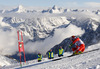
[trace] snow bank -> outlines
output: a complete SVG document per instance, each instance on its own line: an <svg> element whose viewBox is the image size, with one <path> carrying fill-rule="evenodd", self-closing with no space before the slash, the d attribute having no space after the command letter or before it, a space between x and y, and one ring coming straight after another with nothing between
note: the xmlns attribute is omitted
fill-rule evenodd
<svg viewBox="0 0 100 69"><path fill-rule="evenodd" d="M100 55L100 50L96 50L91 52L86 53L71 57L64 58L60 60L56 61L52 61L47 59L48 58L43 58L43 61L41 62L36 62L36 60L30 61L29 61L27 65L23 65L22 69L100 69L100 57L99 53ZM91 45L91 50L95 50L94 49L93 47L95 46L95 48L100 48L100 42L99 44ZM16 66L11 69L15 69L13 68L17 69L20 69L20 66ZM65 56L67 56L69 54L65 52L64 55ZM89 50L87 47L86 51ZM7 67L5 68L10 68L8 67Z"/></svg>
<svg viewBox="0 0 100 69"><path fill-rule="evenodd" d="M4 56L0 55L0 66L7 66L12 65L16 63L17 63L17 61L10 59Z"/></svg>

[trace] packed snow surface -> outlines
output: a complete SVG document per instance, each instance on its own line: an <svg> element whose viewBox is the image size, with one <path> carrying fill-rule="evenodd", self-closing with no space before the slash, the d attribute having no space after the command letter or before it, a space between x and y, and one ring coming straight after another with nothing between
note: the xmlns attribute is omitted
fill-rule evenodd
<svg viewBox="0 0 100 69"><path fill-rule="evenodd" d="M44 57L42 62L37 62L37 60L27 61L26 65L24 62L22 67L21 67L17 64L10 66L12 65L5 67L1 68L4 69L100 69L100 49L99 50L95 50L96 49L100 48L100 42L99 44L98 44L92 45L88 47L85 51L89 51L94 50L96 51L94 51L78 55L71 57L64 58L60 60L56 61L52 61L46 58L45 59ZM71 54L71 53L66 52L65 51L64 56L67 56ZM56 58L58 58L56 53L54 60Z"/></svg>

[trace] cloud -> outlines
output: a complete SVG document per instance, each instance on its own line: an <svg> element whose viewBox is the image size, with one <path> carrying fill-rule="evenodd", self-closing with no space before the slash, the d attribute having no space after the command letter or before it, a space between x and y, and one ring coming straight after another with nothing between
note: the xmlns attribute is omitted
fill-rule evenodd
<svg viewBox="0 0 100 69"><path fill-rule="evenodd" d="M100 7L100 3L94 2L87 2L84 4L90 7Z"/></svg>
<svg viewBox="0 0 100 69"><path fill-rule="evenodd" d="M51 49L52 47L62 42L64 39L69 37L73 35L79 35L85 33L83 32L85 31L80 28L76 26L71 24L71 26L70 24L67 28L63 28L55 29L54 36L53 37L49 37L45 40L41 42L34 42L36 43L29 42L29 43L25 45L25 51L29 53L32 53L39 52L45 55L47 51Z"/></svg>
<svg viewBox="0 0 100 69"><path fill-rule="evenodd" d="M80 28L74 25L70 24L68 27L64 28L55 29L54 34L54 36L49 37L43 41L38 41L40 42L36 41L38 42L29 42L26 44L24 44L25 52L26 53L38 53L39 52L43 54L44 56L48 50L49 50L54 46L62 42L64 39L69 37L73 35L79 35L85 33L83 32L85 31ZM17 51L18 53L18 41L16 29L12 29L11 31L4 31L0 29L0 32L3 32L1 33L0 34L0 54L5 55L12 55L16 53ZM26 40L25 35L23 39Z"/></svg>
<svg viewBox="0 0 100 69"><path fill-rule="evenodd" d="M17 37L16 30L14 29L10 31L4 31L0 29L0 54L5 55L11 55L16 53L16 51L18 51L17 41Z"/></svg>

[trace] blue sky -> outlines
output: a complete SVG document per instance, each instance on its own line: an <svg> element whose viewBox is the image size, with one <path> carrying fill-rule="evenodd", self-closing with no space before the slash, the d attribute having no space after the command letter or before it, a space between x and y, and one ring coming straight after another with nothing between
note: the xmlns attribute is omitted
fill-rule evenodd
<svg viewBox="0 0 100 69"><path fill-rule="evenodd" d="M54 5L56 5L60 7L88 7L88 6L92 7L90 6L95 7L99 7L100 5L100 0L0 0L0 6L16 6L20 5L27 6L42 7L50 7Z"/></svg>

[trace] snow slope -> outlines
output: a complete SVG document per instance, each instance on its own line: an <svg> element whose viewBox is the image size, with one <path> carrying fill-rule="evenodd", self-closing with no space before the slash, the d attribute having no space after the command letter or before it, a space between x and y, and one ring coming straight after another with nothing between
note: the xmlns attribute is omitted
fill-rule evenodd
<svg viewBox="0 0 100 69"><path fill-rule="evenodd" d="M96 50L96 51L89 52L84 54L77 55L72 57L64 58L60 60L56 61L52 61L47 59L48 58L43 58L43 61L41 62L36 62L37 60L28 61L26 65L24 64L22 68L21 69L96 69L100 69L100 50ZM98 44L92 45L88 47L85 51L88 51L100 48L100 43ZM8 66L1 69L19 69L21 68L19 66L15 67L16 66ZM71 53L66 52L65 51L64 56L67 56L71 54ZM57 55L54 56L57 58Z"/></svg>
<svg viewBox="0 0 100 69"><path fill-rule="evenodd" d="M11 65L17 63L17 62L14 58L13 60L2 55L0 55L0 66L6 66Z"/></svg>

